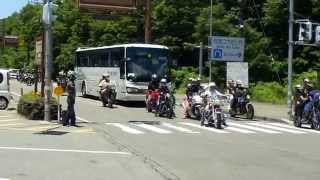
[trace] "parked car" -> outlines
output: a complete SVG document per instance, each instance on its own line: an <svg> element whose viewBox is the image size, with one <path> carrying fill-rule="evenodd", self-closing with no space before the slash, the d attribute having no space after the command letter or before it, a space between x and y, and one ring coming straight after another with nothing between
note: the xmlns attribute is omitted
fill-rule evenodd
<svg viewBox="0 0 320 180"><path fill-rule="evenodd" d="M19 71L21 70L17 69L11 69L9 70L10 76L8 76L12 79L17 79L19 74Z"/></svg>
<svg viewBox="0 0 320 180"><path fill-rule="evenodd" d="M7 109L8 106L11 99L11 97L9 85L9 79L10 75L9 70L0 69L0 110L4 110Z"/></svg>

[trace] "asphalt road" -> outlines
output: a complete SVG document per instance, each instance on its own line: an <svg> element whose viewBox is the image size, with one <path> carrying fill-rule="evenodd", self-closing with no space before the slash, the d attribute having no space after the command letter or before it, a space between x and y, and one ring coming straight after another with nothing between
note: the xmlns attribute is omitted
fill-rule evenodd
<svg viewBox="0 0 320 180"><path fill-rule="evenodd" d="M0 178L15 179L123 179L133 179L146 180L153 179L192 180L219 179L254 180L258 179L275 180L292 179L296 180L301 179L316 180L320 179L319 167L320 163L320 157L319 153L320 145L319 141L320 133L309 129L297 129L284 124L255 121L251 122L245 121L228 121L229 126L223 130L217 130L210 128L199 128L199 121L181 119L182 115L181 108L177 107L177 118L170 120L163 118L157 118L152 114L146 112L145 108L131 104L130 106L118 105L113 109L103 108L98 100L78 97L76 101L76 111L80 128L62 127L54 129L58 132L69 132L61 135L46 135L35 132L19 130L14 128L2 130L0 125L0 157L1 161ZM12 83L12 91L16 93L20 92L16 83ZM1 124L1 116L5 117L7 112L1 112L0 119ZM80 131L83 127L91 130ZM61 99L65 103L65 96ZM79 133L74 133L79 129Z"/></svg>

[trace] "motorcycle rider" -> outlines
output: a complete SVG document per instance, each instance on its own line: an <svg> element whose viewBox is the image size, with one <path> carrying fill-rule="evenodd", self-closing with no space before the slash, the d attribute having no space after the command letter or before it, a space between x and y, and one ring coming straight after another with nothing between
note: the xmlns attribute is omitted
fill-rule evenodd
<svg viewBox="0 0 320 180"><path fill-rule="evenodd" d="M303 112L302 116L305 121L307 117L312 109L313 105L314 95L319 91L313 90L313 86L309 80L307 79L305 79L304 82L304 93L307 98L305 101L304 107L303 108Z"/></svg>
<svg viewBox="0 0 320 180"><path fill-rule="evenodd" d="M199 77L197 82L197 80L193 78L189 78L189 83L187 85L186 90L186 94L182 104L184 111L184 119L185 119L189 118L188 111L190 110L191 106L191 101L193 94L194 93L198 93L200 89L200 79Z"/></svg>
<svg viewBox="0 0 320 180"><path fill-rule="evenodd" d="M227 94L234 95L236 90L236 88L234 80L228 80L227 85Z"/></svg>
<svg viewBox="0 0 320 180"><path fill-rule="evenodd" d="M302 112L304 104L307 99L305 94L304 94L302 86L299 84L295 86L294 103L295 116L297 116L301 118L302 118Z"/></svg>
<svg viewBox="0 0 320 180"><path fill-rule="evenodd" d="M151 78L151 80L148 85L148 90L154 91L159 88L159 84L158 79L156 74L153 74Z"/></svg>
<svg viewBox="0 0 320 180"><path fill-rule="evenodd" d="M100 80L98 85L100 89L99 93L100 93L101 98L106 97L108 97L109 90L108 90L111 84L110 81L110 75L108 74L103 74L102 77L102 79ZM105 106L105 104L102 105Z"/></svg>

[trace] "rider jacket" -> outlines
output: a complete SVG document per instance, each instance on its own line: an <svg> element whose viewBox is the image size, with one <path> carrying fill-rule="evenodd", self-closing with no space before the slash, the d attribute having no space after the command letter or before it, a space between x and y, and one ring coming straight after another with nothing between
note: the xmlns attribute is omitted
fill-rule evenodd
<svg viewBox="0 0 320 180"><path fill-rule="evenodd" d="M104 79L102 79L99 83L99 85L97 85L101 88L100 89L101 92L107 90L107 89L110 85L110 80Z"/></svg>

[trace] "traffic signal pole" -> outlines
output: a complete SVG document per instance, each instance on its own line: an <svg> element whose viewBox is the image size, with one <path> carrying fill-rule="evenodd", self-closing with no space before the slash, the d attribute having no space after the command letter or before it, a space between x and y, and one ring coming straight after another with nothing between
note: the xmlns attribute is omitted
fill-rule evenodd
<svg viewBox="0 0 320 180"><path fill-rule="evenodd" d="M146 0L145 18L145 43L150 43L151 41L151 0Z"/></svg>
<svg viewBox="0 0 320 180"><path fill-rule="evenodd" d="M288 111L289 119L292 120L292 73L293 69L292 65L293 53L293 48L294 44L293 37L293 33L294 15L294 0L290 0L289 15L289 39L288 46L289 44L288 51L288 95L287 99L288 107Z"/></svg>
<svg viewBox="0 0 320 180"><path fill-rule="evenodd" d="M44 110L44 119L45 121L49 121L51 120L50 111L50 100L52 97L52 90L51 75L52 69L51 71L52 65L52 8L50 2L50 0L44 0L45 4L46 5L43 5L48 7L46 11L43 11L44 15L49 18L47 22L44 22L45 36L45 83L44 92L45 96L44 105L45 105Z"/></svg>

